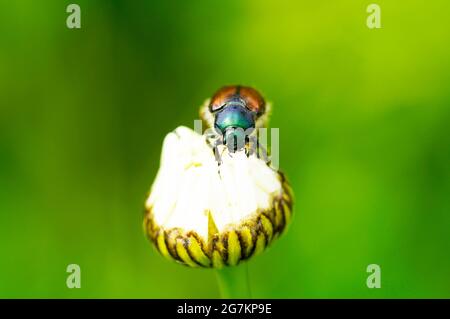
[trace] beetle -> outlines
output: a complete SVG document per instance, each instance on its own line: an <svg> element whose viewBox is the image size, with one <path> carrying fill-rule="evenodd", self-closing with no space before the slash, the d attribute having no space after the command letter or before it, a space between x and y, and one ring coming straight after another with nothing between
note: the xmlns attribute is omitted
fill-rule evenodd
<svg viewBox="0 0 450 319"><path fill-rule="evenodd" d="M263 125L267 116L267 105L263 97L258 91L251 87L239 85L230 85L221 88L215 92L207 105L206 116L209 120L210 124L214 129L218 136L212 145L216 159L220 162L220 158L217 147L220 145L226 145L230 153L234 153L245 149L247 156L251 155L255 150L258 145L254 131Z"/></svg>

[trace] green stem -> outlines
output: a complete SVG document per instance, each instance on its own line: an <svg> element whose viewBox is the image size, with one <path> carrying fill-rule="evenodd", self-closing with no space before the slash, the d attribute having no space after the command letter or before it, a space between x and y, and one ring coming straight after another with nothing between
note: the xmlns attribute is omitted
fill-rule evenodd
<svg viewBox="0 0 450 319"><path fill-rule="evenodd" d="M222 298L227 299L246 299L251 298L250 288L249 284L248 267L246 262L238 266L230 267L225 267L221 269L216 270L217 278Z"/></svg>

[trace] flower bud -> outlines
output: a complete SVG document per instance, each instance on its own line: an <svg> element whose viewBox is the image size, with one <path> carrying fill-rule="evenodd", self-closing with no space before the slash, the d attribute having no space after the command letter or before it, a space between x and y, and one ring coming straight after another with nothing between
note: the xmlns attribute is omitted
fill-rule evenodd
<svg viewBox="0 0 450 319"><path fill-rule="evenodd" d="M145 204L144 230L161 254L167 258L192 267L212 267L217 268L236 265L240 262L260 253L276 238L280 235L290 221L292 212L292 197L291 190L283 174L273 169L261 159L254 155L248 156L244 150L232 153L228 152L226 147L219 148L223 161L218 163L211 148L206 142L205 137L185 127L180 127L167 135L164 141L159 170Z"/></svg>

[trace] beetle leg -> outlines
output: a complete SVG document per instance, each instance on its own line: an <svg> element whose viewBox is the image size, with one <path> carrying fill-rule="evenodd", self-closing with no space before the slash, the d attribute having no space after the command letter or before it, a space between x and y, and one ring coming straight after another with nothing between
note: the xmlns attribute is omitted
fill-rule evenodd
<svg viewBox="0 0 450 319"><path fill-rule="evenodd" d="M256 136L248 136L247 139L248 139L248 143L246 143L245 151L247 156L248 157L254 154L256 149L257 141L257 140Z"/></svg>
<svg viewBox="0 0 450 319"><path fill-rule="evenodd" d="M219 151L218 146L222 144L220 140L216 140L213 147L213 151L215 158L218 163L218 165L221 165L222 161L221 159L221 155Z"/></svg>

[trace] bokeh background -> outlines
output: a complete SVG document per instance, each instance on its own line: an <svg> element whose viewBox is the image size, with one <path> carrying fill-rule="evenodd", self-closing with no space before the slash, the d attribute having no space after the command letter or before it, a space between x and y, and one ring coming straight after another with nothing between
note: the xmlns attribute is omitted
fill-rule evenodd
<svg viewBox="0 0 450 319"><path fill-rule="evenodd" d="M410 297L435 298L450 297L450 25L448 0L420 1L376 1L382 8L382 29L370 30L366 25L368 1L281 1L254 0L212 1L76 0L82 11L82 29L72 31L65 26L69 1L1 1L0 10L0 297L125 298L219 298L214 271L188 268L164 260L144 237L141 226L144 200L157 170L163 136L179 125L192 126L200 104L222 84L239 83L255 86L274 104L271 126L280 128L280 165L290 180L296 196L295 217L289 229L269 250L249 263L253 296L268 298L403 298ZM382 289L366 288L366 266L373 263L381 265ZM81 289L66 288L66 266L72 263L81 265Z"/></svg>

